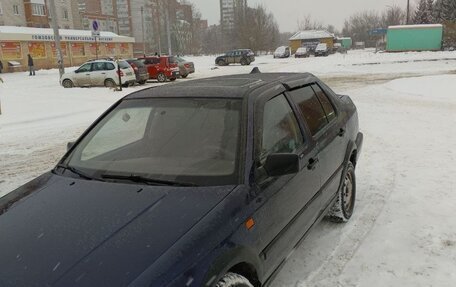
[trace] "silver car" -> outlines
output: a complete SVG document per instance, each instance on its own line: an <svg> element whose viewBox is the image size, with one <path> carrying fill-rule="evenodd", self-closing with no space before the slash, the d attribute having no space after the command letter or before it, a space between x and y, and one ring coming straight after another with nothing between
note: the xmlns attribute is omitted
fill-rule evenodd
<svg viewBox="0 0 456 287"><path fill-rule="evenodd" d="M133 85L136 81L135 73L132 67L124 60L117 61L105 60L96 60L87 62L74 71L66 73L61 77L60 82L62 86L66 88L79 87L101 86L110 87L119 86L119 74L120 74L122 85L125 86ZM118 72L118 68L120 68L120 72Z"/></svg>

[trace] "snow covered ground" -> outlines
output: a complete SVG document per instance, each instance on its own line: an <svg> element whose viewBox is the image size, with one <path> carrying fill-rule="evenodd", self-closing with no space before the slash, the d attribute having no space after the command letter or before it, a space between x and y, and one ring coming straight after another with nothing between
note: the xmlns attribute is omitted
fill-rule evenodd
<svg viewBox="0 0 456 287"><path fill-rule="evenodd" d="M351 95L358 107L360 116L360 127L366 136L357 171L358 191L355 214L348 224L336 224L325 221L320 223L290 258L273 283L273 287L336 286L453 286L456 281L456 219L453 214L456 209L456 130L456 52L436 52L381 54L368 51L351 51L346 55L332 55L326 58L290 59L274 59L270 56L258 57L254 65L264 72L312 72L323 79L338 92ZM68 141L75 140L90 123L119 98L143 87L133 87L117 93L104 88L86 88L64 89L58 86L58 71L38 71L36 78L23 73L0 75L6 82L0 85L0 99L2 107L0 118L0 196L10 191L52 167L63 154ZM214 68L214 57L193 57L198 72L190 77L194 79L229 74L248 73L253 67L233 66ZM148 86L158 85L152 81Z"/></svg>

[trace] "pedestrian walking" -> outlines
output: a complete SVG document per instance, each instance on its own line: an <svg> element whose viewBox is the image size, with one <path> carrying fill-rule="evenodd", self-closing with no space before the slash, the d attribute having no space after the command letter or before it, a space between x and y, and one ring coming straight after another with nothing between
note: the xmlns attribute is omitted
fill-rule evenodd
<svg viewBox="0 0 456 287"><path fill-rule="evenodd" d="M35 76L34 62L32 57L29 53L28 55L28 59L29 73L30 71L29 76Z"/></svg>
<svg viewBox="0 0 456 287"><path fill-rule="evenodd" d="M3 64L1 60L0 61L0 73L2 73L3 68Z"/></svg>

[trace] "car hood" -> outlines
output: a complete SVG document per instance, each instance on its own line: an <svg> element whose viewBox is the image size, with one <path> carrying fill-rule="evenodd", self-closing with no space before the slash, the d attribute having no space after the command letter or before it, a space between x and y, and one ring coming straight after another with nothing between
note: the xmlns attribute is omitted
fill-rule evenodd
<svg viewBox="0 0 456 287"><path fill-rule="evenodd" d="M37 187L25 198L16 203L0 216L0 287L38 286L126 286L153 263L233 190L234 186L214 187L183 187L145 186L81 180L52 175L52 179L43 186Z"/></svg>

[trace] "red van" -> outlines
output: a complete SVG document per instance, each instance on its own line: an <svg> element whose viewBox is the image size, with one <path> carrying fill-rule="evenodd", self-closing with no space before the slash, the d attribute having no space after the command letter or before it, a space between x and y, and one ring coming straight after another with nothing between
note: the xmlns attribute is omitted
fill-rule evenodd
<svg viewBox="0 0 456 287"><path fill-rule="evenodd" d="M176 80L179 75L179 70L178 63L174 56L145 56L147 57L140 58L147 67L148 72L151 79L156 79L160 82L164 82L168 80L172 81Z"/></svg>

